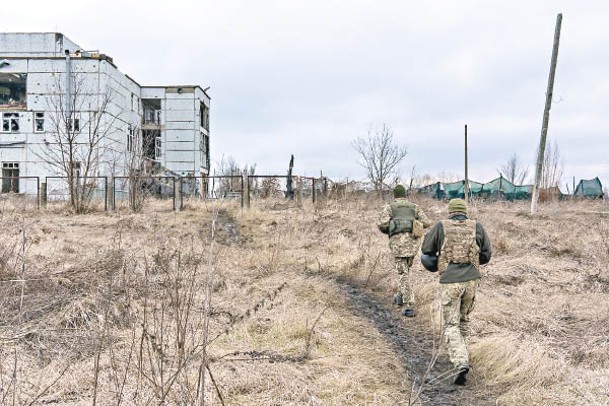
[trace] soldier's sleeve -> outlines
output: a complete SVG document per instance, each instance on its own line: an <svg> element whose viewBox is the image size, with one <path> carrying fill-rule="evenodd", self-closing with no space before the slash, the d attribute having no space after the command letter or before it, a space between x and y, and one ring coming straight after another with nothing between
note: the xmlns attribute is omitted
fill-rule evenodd
<svg viewBox="0 0 609 406"><path fill-rule="evenodd" d="M438 254L441 248L441 242L443 238L443 230L442 223L438 221L425 235L421 247L422 254L425 254L435 256Z"/></svg>
<svg viewBox="0 0 609 406"><path fill-rule="evenodd" d="M389 223L391 219L391 207L390 205L386 205L383 209L379 217L378 226L380 228L384 227L388 227Z"/></svg>
<svg viewBox="0 0 609 406"><path fill-rule="evenodd" d="M417 219L418 220L422 223L424 228L427 228L431 226L431 222L426 215L423 210L419 207L417 207L417 211L416 215Z"/></svg>
<svg viewBox="0 0 609 406"><path fill-rule="evenodd" d="M492 250L490 240L484 228L481 223L477 222L476 225L476 236L477 244L479 245L480 249L479 257L479 261L481 265L488 263L490 261L492 254Z"/></svg>

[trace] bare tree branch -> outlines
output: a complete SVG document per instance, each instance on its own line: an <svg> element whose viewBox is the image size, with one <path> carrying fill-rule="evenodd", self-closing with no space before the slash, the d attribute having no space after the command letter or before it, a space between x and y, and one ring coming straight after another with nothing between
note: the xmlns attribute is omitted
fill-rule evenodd
<svg viewBox="0 0 609 406"><path fill-rule="evenodd" d="M377 192L380 193L391 175L395 175L395 171L400 163L407 155L407 148L399 144L395 141L393 132L389 126L383 124L382 128L373 131L369 130L366 138L359 137L352 142L352 146L359 155L358 163L366 169L368 178L373 184Z"/></svg>
<svg viewBox="0 0 609 406"><path fill-rule="evenodd" d="M55 73L55 82L51 87L50 95L47 100L49 115L50 129L42 151L35 153L43 162L67 179L67 188L70 199L70 207L77 213L85 212L88 208L97 184L96 177L100 175L101 164L118 159L118 141L113 135L122 133L122 129L117 126L118 116L109 113L109 108L112 101L112 93L107 91L96 94L88 94L85 88L85 76L81 73L75 72L68 74Z"/></svg>
<svg viewBox="0 0 609 406"><path fill-rule="evenodd" d="M507 162L502 165L498 170L501 175L515 185L523 185L527 177L529 172L529 168L522 163L518 157L517 153L513 153L513 155L509 158Z"/></svg>
<svg viewBox="0 0 609 406"><path fill-rule="evenodd" d="M555 140L553 143L549 143L545 151L542 171L539 188L543 189L557 187L561 182L563 175L565 162L560 153L557 142Z"/></svg>

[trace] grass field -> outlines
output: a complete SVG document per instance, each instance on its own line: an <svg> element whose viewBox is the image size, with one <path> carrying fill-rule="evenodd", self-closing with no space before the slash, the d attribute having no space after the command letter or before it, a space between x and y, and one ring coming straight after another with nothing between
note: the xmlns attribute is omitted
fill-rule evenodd
<svg viewBox="0 0 609 406"><path fill-rule="evenodd" d="M525 202L475 202L469 213L484 224L493 245L493 259L483 269L483 277L473 317L471 348L473 369L468 387L457 390L446 384L435 393L432 385L424 385L420 366L438 354L437 370L448 364L445 349L435 350L440 330L437 275L424 271L417 260L411 274L420 316L402 320L390 301L396 279L386 237L375 228L382 201L364 196L301 206L281 200L256 201L248 211L232 201L206 202L189 201L179 214L151 203L144 213L93 213L74 217L60 208L22 211L5 206L0 218L3 233L0 239L0 404L109 404L354 405L405 405L419 403L526 405L609 405L609 208L606 202L561 202L541 204L538 215L530 216ZM434 222L446 216L445 203L422 199L416 200ZM400 336L416 333L418 339L400 347Z"/></svg>

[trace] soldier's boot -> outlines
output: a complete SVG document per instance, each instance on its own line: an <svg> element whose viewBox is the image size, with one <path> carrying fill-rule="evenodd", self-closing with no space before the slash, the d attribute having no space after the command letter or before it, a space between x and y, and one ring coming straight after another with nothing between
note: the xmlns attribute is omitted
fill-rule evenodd
<svg viewBox="0 0 609 406"><path fill-rule="evenodd" d="M465 364L460 364L457 368L457 375L454 381L455 384L461 386L465 385L466 381L466 377L470 369L469 365Z"/></svg>
<svg viewBox="0 0 609 406"><path fill-rule="evenodd" d="M401 313L403 316L408 317L415 317L416 315L416 311L413 309L403 309Z"/></svg>
<svg viewBox="0 0 609 406"><path fill-rule="evenodd" d="M401 306L404 304L403 301L403 297L401 293L396 293L393 297L393 301L397 306Z"/></svg>

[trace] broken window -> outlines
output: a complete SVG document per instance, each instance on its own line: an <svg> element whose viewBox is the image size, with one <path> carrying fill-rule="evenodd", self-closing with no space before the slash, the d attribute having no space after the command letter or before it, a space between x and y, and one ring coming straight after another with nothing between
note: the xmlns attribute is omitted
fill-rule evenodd
<svg viewBox="0 0 609 406"><path fill-rule="evenodd" d="M201 166L209 169L209 136L202 134L201 133L200 146L199 146L201 153L200 164Z"/></svg>
<svg viewBox="0 0 609 406"><path fill-rule="evenodd" d="M133 151L134 139L134 133L133 128L131 124L128 125L127 144L127 150L128 152L132 152Z"/></svg>
<svg viewBox="0 0 609 406"><path fill-rule="evenodd" d="M200 103L200 126L209 131L209 109L204 103Z"/></svg>
<svg viewBox="0 0 609 406"><path fill-rule="evenodd" d="M68 118L67 121L67 128L69 132L79 132L80 130L80 122L79 118L78 118L74 117L76 118Z"/></svg>
<svg viewBox="0 0 609 406"><path fill-rule="evenodd" d="M35 112L34 115L34 130L36 133L40 133L45 132L45 121L44 112Z"/></svg>
<svg viewBox="0 0 609 406"><path fill-rule="evenodd" d="M4 112L6 113L2 113L2 132L10 132L14 133L19 132L19 113L8 113Z"/></svg>
<svg viewBox="0 0 609 406"><path fill-rule="evenodd" d="M13 109L26 110L26 82L27 74L15 73L0 73L0 109Z"/></svg>
<svg viewBox="0 0 609 406"><path fill-rule="evenodd" d="M19 163L13 162L3 162L2 167L2 193L9 193L11 192L15 193L19 193Z"/></svg>

